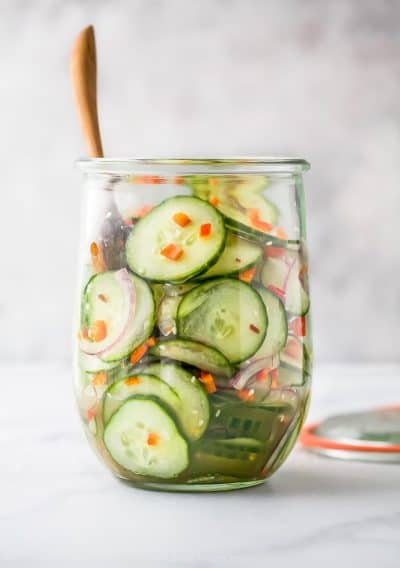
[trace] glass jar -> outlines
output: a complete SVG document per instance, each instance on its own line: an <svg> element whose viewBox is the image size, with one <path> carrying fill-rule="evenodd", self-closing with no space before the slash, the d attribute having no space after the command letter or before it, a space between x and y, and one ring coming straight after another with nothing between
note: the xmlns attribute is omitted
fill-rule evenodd
<svg viewBox="0 0 400 568"><path fill-rule="evenodd" d="M78 162L84 174L85 209L80 250L79 317L77 324L76 396L85 431L94 450L115 475L139 487L184 491L216 491L247 487L261 483L281 465L293 447L304 420L310 393L311 367L310 309L302 173L310 167L306 160L286 158L227 159L89 159Z"/></svg>

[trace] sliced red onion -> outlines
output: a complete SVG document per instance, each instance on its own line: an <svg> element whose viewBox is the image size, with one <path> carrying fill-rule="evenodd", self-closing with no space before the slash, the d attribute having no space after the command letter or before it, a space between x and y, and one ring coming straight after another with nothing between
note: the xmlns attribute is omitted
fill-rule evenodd
<svg viewBox="0 0 400 568"><path fill-rule="evenodd" d="M80 347L81 351L87 354L100 356L104 357L122 341L127 331L131 326L135 317L136 307L136 290L133 282L129 275L128 271L124 268L115 272L115 278L120 282L126 305L125 305L123 311L123 318L120 330L114 337L107 337L103 340L99 342L94 342L87 340L80 340Z"/></svg>
<svg viewBox="0 0 400 568"><path fill-rule="evenodd" d="M251 360L243 367L239 371L230 381L230 385L234 388L238 390L244 389L249 380L257 373L262 370L267 368L271 369L275 369L279 364L279 360L277 356L272 356L270 357L262 357Z"/></svg>

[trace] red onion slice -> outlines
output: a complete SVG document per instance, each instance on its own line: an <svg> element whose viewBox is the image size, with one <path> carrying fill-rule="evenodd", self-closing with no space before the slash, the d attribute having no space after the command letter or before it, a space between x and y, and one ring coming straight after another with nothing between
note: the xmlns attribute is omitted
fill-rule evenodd
<svg viewBox="0 0 400 568"><path fill-rule="evenodd" d="M262 370L266 368L273 369L277 368L279 364L279 360L277 356L273 356L269 357L262 357L251 360L243 367L239 371L230 381L230 386L238 390L244 389L249 380L257 373Z"/></svg>
<svg viewBox="0 0 400 568"><path fill-rule="evenodd" d="M123 340L127 331L131 326L135 316L136 306L136 290L133 282L129 275L128 271L124 268L115 272L115 277L119 282L121 286L121 292L125 299L122 311L123 318L119 332L110 339L109 337L99 342L92 342L88 340L80 340L80 348L82 352L90 355L105 356Z"/></svg>

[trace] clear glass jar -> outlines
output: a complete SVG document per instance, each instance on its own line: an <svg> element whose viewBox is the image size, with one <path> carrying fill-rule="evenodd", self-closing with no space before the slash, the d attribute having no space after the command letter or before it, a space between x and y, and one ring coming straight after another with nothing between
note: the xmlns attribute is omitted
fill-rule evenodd
<svg viewBox="0 0 400 568"><path fill-rule="evenodd" d="M305 417L310 392L311 360L310 310L302 174L310 166L305 160L284 158L225 159L91 159L78 162L84 173L85 213L83 217L80 257L79 320L77 324L76 397L87 437L102 461L118 476L139 487L185 491L216 491L247 487L261 483L281 465L293 447Z"/></svg>

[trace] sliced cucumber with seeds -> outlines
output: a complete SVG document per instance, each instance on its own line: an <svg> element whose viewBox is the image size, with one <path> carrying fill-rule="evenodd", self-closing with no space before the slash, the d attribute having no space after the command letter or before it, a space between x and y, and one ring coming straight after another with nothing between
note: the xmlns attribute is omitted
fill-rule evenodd
<svg viewBox="0 0 400 568"><path fill-rule="evenodd" d="M163 340L159 341L156 345L150 348L149 354L162 358L163 357L183 362L214 374L228 378L232 376L233 372L231 365L224 355L217 350L200 342L177 338L179 339Z"/></svg>
<svg viewBox="0 0 400 568"><path fill-rule="evenodd" d="M106 424L114 413L129 397L140 395L156 396L168 406L177 412L181 406L181 402L176 392L164 382L156 376L148 374L136 374L114 382L108 389L104 395L103 406L103 419Z"/></svg>
<svg viewBox="0 0 400 568"><path fill-rule="evenodd" d="M181 400L181 406L177 413L183 430L187 437L191 440L197 440L203 435L208 425L210 414L210 408L207 394L199 381L184 369L172 363L154 363L139 368L138 372L154 375L158 377L173 389Z"/></svg>
<svg viewBox="0 0 400 568"><path fill-rule="evenodd" d="M157 477L167 479L176 477L189 466L189 453L187 443L180 433L174 421L158 399L134 397L126 401L112 416L105 428L103 439L107 450L115 461L127 470L140 475Z"/></svg>
<svg viewBox="0 0 400 568"><path fill-rule="evenodd" d="M223 219L216 209L209 204L195 197L178 196L166 200L156 207L135 225L127 241L126 249L127 261L132 271L147 279L160 282L182 282L206 270L210 266L216 262L224 247L226 234ZM182 212L190 221L184 226L180 226L173 218ZM206 236L201 236L201 226L205 224L211 224L211 232ZM175 254L171 256L166 250L172 246Z"/></svg>
<svg viewBox="0 0 400 568"><path fill-rule="evenodd" d="M206 343L218 349L232 363L237 363L251 357L261 345L265 337L268 322L265 306L258 292L247 284L239 280L219 278L200 285L184 295L178 307L177 320L178 334L182 337Z"/></svg>
<svg viewBox="0 0 400 568"><path fill-rule="evenodd" d="M205 273L201 275L197 278L201 280L223 276L229 276L234 275L255 265L261 257L262 253L261 248L252 242L239 237L232 232L228 232L225 248L216 263Z"/></svg>
<svg viewBox="0 0 400 568"><path fill-rule="evenodd" d="M286 310L290 313L298 315L304 315L308 312L310 304L308 295L303 286L299 277L300 265L300 258L298 254L294 252L287 251L284 257L278 258L269 258L266 260L261 273L261 279L263 284L266 288L273 287L280 289L284 294L284 302Z"/></svg>
<svg viewBox="0 0 400 568"><path fill-rule="evenodd" d="M288 327L285 309L280 299L271 292L261 287L257 288L266 308L268 320L268 326L266 335L263 343L257 351L257 357L268 357L276 354L285 346L288 333Z"/></svg>

